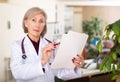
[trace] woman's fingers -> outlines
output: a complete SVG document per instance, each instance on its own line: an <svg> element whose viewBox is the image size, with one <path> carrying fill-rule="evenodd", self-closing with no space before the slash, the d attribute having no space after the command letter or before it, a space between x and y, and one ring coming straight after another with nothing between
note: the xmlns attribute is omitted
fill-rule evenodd
<svg viewBox="0 0 120 82"><path fill-rule="evenodd" d="M42 50L43 56L42 57L47 60L49 60L49 59L51 56L53 52L57 45L59 45L59 43L49 43L49 44L45 46Z"/></svg>
<svg viewBox="0 0 120 82"><path fill-rule="evenodd" d="M49 50L53 50L61 43L49 43L49 44L45 46L45 49L49 51Z"/></svg>
<svg viewBox="0 0 120 82"><path fill-rule="evenodd" d="M76 67L81 67L84 63L84 59L81 55L77 55L77 56L72 59L72 60Z"/></svg>
<svg viewBox="0 0 120 82"><path fill-rule="evenodd" d="M78 53L76 57L81 60L84 60L84 58L81 54L80 56Z"/></svg>
<svg viewBox="0 0 120 82"><path fill-rule="evenodd" d="M47 51L48 50L52 50L55 49L54 45L55 44L51 43L49 44L45 47Z"/></svg>

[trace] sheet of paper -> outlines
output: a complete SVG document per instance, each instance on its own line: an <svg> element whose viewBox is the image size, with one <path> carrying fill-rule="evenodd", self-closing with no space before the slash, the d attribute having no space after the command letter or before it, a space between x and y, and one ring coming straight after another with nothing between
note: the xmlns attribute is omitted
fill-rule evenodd
<svg viewBox="0 0 120 82"><path fill-rule="evenodd" d="M78 54L81 54L83 50L83 49L85 46L88 36L88 35L81 33L70 31L69 30L68 34L64 34L61 39L61 40L58 50L57 50L55 58L51 66L53 68L72 68L70 69L74 68L74 65L72 61L73 57L74 57Z"/></svg>

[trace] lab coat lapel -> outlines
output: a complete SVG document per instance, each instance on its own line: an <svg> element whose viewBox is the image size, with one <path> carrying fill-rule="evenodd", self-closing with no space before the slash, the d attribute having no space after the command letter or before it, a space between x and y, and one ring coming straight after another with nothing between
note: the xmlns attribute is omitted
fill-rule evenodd
<svg viewBox="0 0 120 82"><path fill-rule="evenodd" d="M42 48L44 48L48 43L44 38L40 38L39 49L38 55L39 54L38 56L41 58L42 58ZM46 68L45 69L45 71L48 71L49 69L48 70L49 66L48 68L48 63L42 67Z"/></svg>
<svg viewBox="0 0 120 82"><path fill-rule="evenodd" d="M28 37L27 35L25 38L24 44L25 46L25 52L28 53L26 52L30 53L26 55L30 55L30 54L34 56L35 57L37 57L37 54L35 49L32 43Z"/></svg>
<svg viewBox="0 0 120 82"><path fill-rule="evenodd" d="M47 43L46 42L43 38L40 38L39 47L38 57L39 55L41 59L42 57L42 48L44 48Z"/></svg>

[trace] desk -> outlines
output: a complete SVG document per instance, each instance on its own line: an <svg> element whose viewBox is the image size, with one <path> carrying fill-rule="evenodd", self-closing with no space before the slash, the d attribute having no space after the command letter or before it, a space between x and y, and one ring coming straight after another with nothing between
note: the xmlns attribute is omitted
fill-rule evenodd
<svg viewBox="0 0 120 82"><path fill-rule="evenodd" d="M109 77L108 73L103 73L98 70L89 70L89 71L88 73L88 69L86 73L84 72L82 77L70 80L66 81L61 80L57 78L56 77L55 82L114 82L116 81L111 81L110 77Z"/></svg>
<svg viewBox="0 0 120 82"><path fill-rule="evenodd" d="M56 77L55 82L114 82L116 81L111 81L110 77L109 77L108 73L99 72L101 71L98 69L96 69L96 63L94 63L87 69L81 69L83 74L82 77L70 80L66 81L61 80L57 78ZM89 60L89 62L91 61L93 60Z"/></svg>

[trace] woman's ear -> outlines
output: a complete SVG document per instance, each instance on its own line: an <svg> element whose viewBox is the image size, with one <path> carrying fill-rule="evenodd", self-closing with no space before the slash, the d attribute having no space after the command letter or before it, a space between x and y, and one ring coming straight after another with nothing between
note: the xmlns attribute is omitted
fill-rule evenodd
<svg viewBox="0 0 120 82"><path fill-rule="evenodd" d="M26 28L28 27L27 20L24 20L24 24Z"/></svg>

